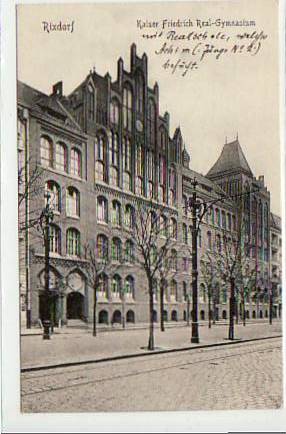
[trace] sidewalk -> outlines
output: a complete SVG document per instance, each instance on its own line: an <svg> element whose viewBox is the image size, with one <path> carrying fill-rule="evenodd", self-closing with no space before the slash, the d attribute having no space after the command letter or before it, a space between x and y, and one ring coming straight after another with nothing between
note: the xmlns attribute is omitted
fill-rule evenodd
<svg viewBox="0 0 286 434"><path fill-rule="evenodd" d="M69 333L62 332L52 335L51 340L43 340L41 335L21 336L21 369L41 367L53 367L65 364L96 362L111 360L115 358L133 357L150 354L155 354L146 349L148 341L148 329L134 328L129 330L122 330L115 333L108 331L99 332L97 337L93 337L91 331L79 329ZM212 345L227 345L247 340L278 336L282 334L281 321L275 320L271 326L268 322L254 323L249 322L246 326L240 325L235 325L235 338L240 340L232 341L227 340L228 330L228 325L215 325L209 330L206 323L199 328L200 338L200 344L194 344L190 343L191 333L191 327L183 326L165 328L166 332L161 332L157 327L155 331L155 347L156 353L196 348Z"/></svg>

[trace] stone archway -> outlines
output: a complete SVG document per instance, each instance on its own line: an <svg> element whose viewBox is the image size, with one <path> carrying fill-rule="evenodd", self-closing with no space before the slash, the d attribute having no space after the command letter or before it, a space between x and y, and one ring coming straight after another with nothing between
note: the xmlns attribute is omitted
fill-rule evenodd
<svg viewBox="0 0 286 434"><path fill-rule="evenodd" d="M70 292L67 296L67 319L79 319L83 320L84 318L84 297L81 293L72 291L74 292Z"/></svg>

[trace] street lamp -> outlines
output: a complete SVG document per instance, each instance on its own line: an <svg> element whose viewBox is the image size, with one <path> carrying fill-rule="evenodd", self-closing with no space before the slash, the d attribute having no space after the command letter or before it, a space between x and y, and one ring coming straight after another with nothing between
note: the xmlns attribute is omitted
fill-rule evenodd
<svg viewBox="0 0 286 434"><path fill-rule="evenodd" d="M51 324L50 317L50 286L49 288L50 278L49 272L50 266L50 225L53 220L54 215L52 209L50 205L50 200L51 196L49 192L45 192L46 205L41 214L39 221L39 225L42 231L44 239L45 255L45 276L44 295L44 299L43 322L43 339L45 340L50 339L50 328Z"/></svg>

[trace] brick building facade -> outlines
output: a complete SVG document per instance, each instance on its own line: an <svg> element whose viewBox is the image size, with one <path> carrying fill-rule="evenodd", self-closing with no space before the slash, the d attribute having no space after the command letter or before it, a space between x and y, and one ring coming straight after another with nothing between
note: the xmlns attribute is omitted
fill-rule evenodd
<svg viewBox="0 0 286 434"><path fill-rule="evenodd" d="M165 302L165 320L186 320L186 296L191 290L191 271L190 250L191 218L186 206L192 193L191 181L195 176L198 181L198 197L205 202L228 194L228 199L218 203L203 219L198 245L200 259L217 242L222 231L236 232L237 218L237 204L231 197L242 191L251 192L260 187L258 193L245 195L244 204L245 223L253 245L251 255L259 274L260 295L257 304L249 299L247 305L247 316L252 317L269 315L267 297L271 283L270 262L270 194L264 185L263 177L255 178L249 167L238 140L225 144L220 157L205 177L190 168L190 157L185 148L180 128L171 135L169 127L169 113L159 113L159 89L157 83L152 88L148 86L148 61L145 53L139 58L134 43L131 47L130 71L125 70L121 57L117 64L117 79L113 81L108 73L103 77L92 70L83 82L68 96L63 95L63 82L55 84L50 95L46 95L22 83L18 82L18 137L19 167L23 167L28 174L19 187L19 198L25 189L25 183L39 169L38 189L20 204L19 223L24 222L23 228L19 231L21 309L23 325L28 315L32 324L36 324L41 316L44 281L44 257L43 240L36 229L26 229L25 222L32 216L39 216L45 205L44 191L50 191L54 215L50 233L51 278L50 285L55 291L54 318L65 323L70 319L78 318L88 322L92 322L93 292L87 283L84 245L93 239L99 250L108 244L109 254L114 265L102 275L99 288L97 320L101 323L120 322L123 314L128 322L148 322L148 303L147 284L143 271L132 262L132 242L122 229L129 221L132 209L140 201L152 200L164 206L168 219L173 225L178 268L168 285ZM217 318L228 318L228 297L226 291L219 291L215 314ZM207 315L206 285L199 273L199 317L203 320ZM155 288L155 318L159 319L158 292ZM124 307L120 296L123 286L126 294Z"/></svg>

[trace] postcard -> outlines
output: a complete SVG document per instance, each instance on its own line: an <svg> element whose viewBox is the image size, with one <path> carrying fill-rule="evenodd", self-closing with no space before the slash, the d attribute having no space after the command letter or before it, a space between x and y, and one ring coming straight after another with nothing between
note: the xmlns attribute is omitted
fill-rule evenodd
<svg viewBox="0 0 286 434"><path fill-rule="evenodd" d="M278 417L283 408L283 291L282 272L284 188L281 158L284 142L281 112L281 4L275 0L229 1L62 3L15 4L16 46L15 105L17 141L12 152L18 157L14 175L17 179L17 259L18 342L20 359L19 392L20 415L29 417L53 415L113 413L120 415L141 412L187 412L190 419L206 410L210 418L219 410L229 414L238 409L243 420L253 410L261 410L262 420L270 410Z"/></svg>

